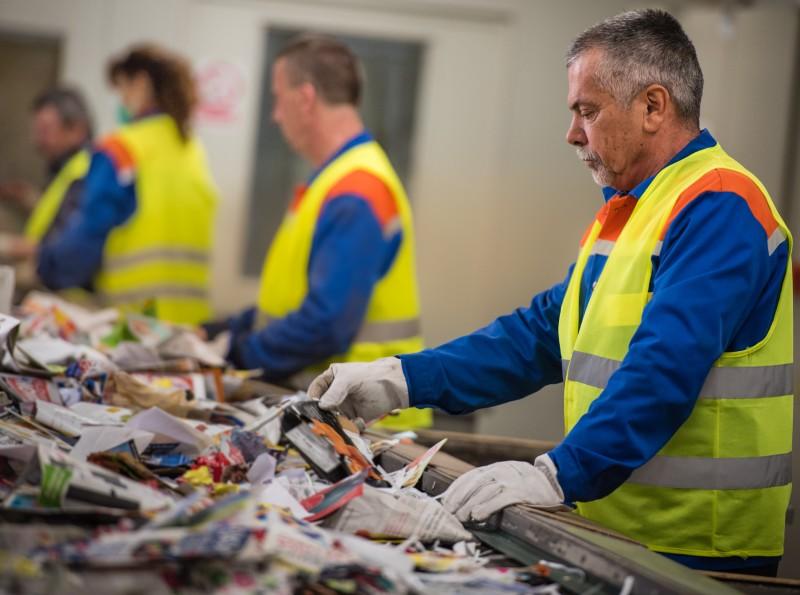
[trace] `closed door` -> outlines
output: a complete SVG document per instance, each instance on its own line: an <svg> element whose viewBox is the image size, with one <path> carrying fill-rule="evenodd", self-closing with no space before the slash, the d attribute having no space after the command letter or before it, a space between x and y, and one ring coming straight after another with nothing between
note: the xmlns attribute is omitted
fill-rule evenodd
<svg viewBox="0 0 800 595"><path fill-rule="evenodd" d="M0 32L0 130L0 184L23 182L40 188L44 183L46 168L45 164L35 151L31 141L30 124L31 103L38 94L55 83L58 75L60 44L57 38L4 32ZM24 214L0 201L0 231L19 231L24 221Z"/></svg>

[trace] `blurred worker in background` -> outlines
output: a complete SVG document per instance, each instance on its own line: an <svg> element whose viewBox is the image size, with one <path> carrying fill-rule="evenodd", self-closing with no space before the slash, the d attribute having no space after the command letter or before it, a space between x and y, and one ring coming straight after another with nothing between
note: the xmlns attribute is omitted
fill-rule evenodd
<svg viewBox="0 0 800 595"><path fill-rule="evenodd" d="M80 206L60 236L41 245L37 272L44 283L53 290L91 285L105 303L128 310L143 311L170 322L197 324L211 316L208 292L210 279L210 254L217 197L202 147L191 133L191 118L197 97L189 64L182 58L153 45L139 45L110 62L107 77L121 98L123 126L99 142L93 154Z"/></svg>
<svg viewBox="0 0 800 595"><path fill-rule="evenodd" d="M357 109L362 93L361 64L349 48L331 37L304 34L291 41L279 54L272 69L273 117L290 146L316 169L304 186L298 189L267 254L262 273L258 305L221 324L206 327L212 335L224 328L233 332L229 360L240 369L262 368L266 379L283 380L306 370L306 375L295 376L294 383L305 386L312 377L307 369L321 370L329 361L366 361L422 349L415 258L415 244L411 210L404 188L383 150L367 132ZM396 428L430 426L431 411L411 409L386 419L386 424Z"/></svg>
<svg viewBox="0 0 800 595"><path fill-rule="evenodd" d="M568 103L572 118L566 138L603 188L606 202L583 237L577 259L563 282L534 297L531 305L438 348L369 364L336 364L308 388L324 407L371 420L400 405L434 406L458 414L520 398L563 380L567 437L551 451L532 461L506 461L473 470L458 478L444 495L443 505L463 521L482 521L506 506L522 502L549 508L576 501L578 512L693 568L776 575L784 543L785 517L791 492L793 324L790 233L759 179L730 157L699 123L703 77L693 45L677 21L665 11L649 9L624 13L591 27L574 41L567 55Z"/></svg>
<svg viewBox="0 0 800 595"><path fill-rule="evenodd" d="M77 90L66 87L54 87L36 97L32 105L32 137L35 149L47 163L47 186L40 195L26 182L10 182L0 185L0 199L11 202L29 214L23 236L3 236L0 253L13 259L34 256L37 244L55 238L62 231L68 219L76 210L84 189L84 178L89 168L93 125L89 111L83 97Z"/></svg>

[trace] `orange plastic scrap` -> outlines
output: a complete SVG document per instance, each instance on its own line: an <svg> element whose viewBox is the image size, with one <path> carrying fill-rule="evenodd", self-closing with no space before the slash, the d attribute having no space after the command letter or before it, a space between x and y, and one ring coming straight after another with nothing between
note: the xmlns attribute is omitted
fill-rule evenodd
<svg viewBox="0 0 800 595"><path fill-rule="evenodd" d="M329 425L317 419L311 419L312 424L311 429L317 435L327 438L334 448L337 453L345 457L348 468L351 473L356 473L362 470L369 470L369 476L379 481L380 477L375 470L372 465L356 447L346 443L341 435L333 428Z"/></svg>
<svg viewBox="0 0 800 595"><path fill-rule="evenodd" d="M73 320L57 306L53 306L52 309L53 316L59 331L59 333L63 339L68 340L73 336L74 336L78 329Z"/></svg>

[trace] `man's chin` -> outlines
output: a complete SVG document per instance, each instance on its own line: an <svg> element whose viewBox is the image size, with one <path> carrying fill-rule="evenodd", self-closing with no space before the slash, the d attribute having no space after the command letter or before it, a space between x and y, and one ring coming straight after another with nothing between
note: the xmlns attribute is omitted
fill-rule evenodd
<svg viewBox="0 0 800 595"><path fill-rule="evenodd" d="M591 173L593 181L600 187L606 187L611 185L603 174L593 169Z"/></svg>
<svg viewBox="0 0 800 595"><path fill-rule="evenodd" d="M613 177L608 171L603 168L598 168L589 166L593 181L599 186L604 188L605 187L613 186Z"/></svg>
<svg viewBox="0 0 800 595"><path fill-rule="evenodd" d="M579 155L579 157L584 164L590 171L593 180L598 186L603 187L612 186L611 181L611 177L605 167L601 166L599 160L593 159L588 159L584 158Z"/></svg>

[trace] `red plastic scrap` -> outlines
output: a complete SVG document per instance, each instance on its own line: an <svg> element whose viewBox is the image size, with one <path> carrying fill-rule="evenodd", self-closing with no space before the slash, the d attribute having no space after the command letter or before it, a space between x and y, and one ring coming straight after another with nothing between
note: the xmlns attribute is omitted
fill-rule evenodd
<svg viewBox="0 0 800 595"><path fill-rule="evenodd" d="M222 480L224 469L233 463L221 452L216 453L211 455L200 456L195 459L191 467L193 469L204 466L207 466L211 472L213 480L216 483Z"/></svg>

